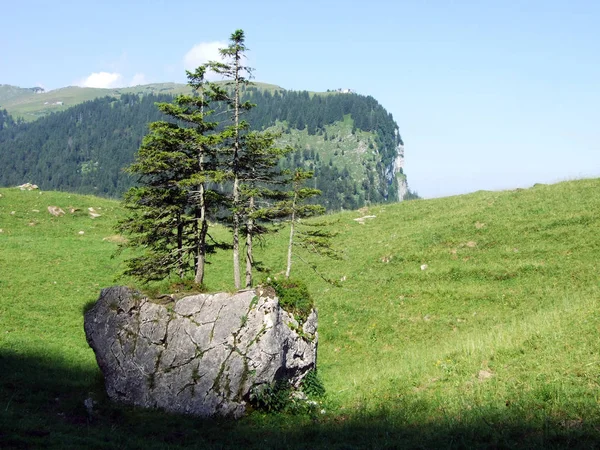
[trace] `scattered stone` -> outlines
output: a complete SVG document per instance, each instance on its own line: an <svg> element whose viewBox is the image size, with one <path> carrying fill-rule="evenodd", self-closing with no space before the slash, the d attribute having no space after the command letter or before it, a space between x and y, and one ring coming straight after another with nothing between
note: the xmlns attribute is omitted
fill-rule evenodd
<svg viewBox="0 0 600 450"><path fill-rule="evenodd" d="M89 207L88 210L89 216L93 219L101 216L93 207Z"/></svg>
<svg viewBox="0 0 600 450"><path fill-rule="evenodd" d="M424 264L420 266L421 270L424 271L428 269L428 265L426 264Z"/></svg>
<svg viewBox="0 0 600 450"><path fill-rule="evenodd" d="M4 233L4 230L2 229L0 229L0 233Z"/></svg>
<svg viewBox="0 0 600 450"><path fill-rule="evenodd" d="M11 211L10 213L11 215L15 215L16 211Z"/></svg>
<svg viewBox="0 0 600 450"><path fill-rule="evenodd" d="M89 419L90 418L91 419L94 413L94 407L96 403L92 398L89 397L84 400L84 406L86 410Z"/></svg>
<svg viewBox="0 0 600 450"><path fill-rule="evenodd" d="M579 418L575 418L577 419L566 419L562 421L560 423L562 427L569 429L578 429L582 427L584 422L583 423L583 419Z"/></svg>
<svg viewBox="0 0 600 450"><path fill-rule="evenodd" d="M49 213L54 216L57 217L64 215L65 213L60 207L56 206L48 206L48 208L47 208Z"/></svg>
<svg viewBox="0 0 600 450"><path fill-rule="evenodd" d="M478 229L481 229L485 227L487 225L484 223L482 223L478 221L475 223L475 227Z"/></svg>
<svg viewBox="0 0 600 450"><path fill-rule="evenodd" d="M478 374L478 379L479 381L483 381L489 379L493 377L493 375L490 371L481 369Z"/></svg>
<svg viewBox="0 0 600 450"><path fill-rule="evenodd" d="M79 235L83 235L86 233L82 230L78 232Z"/></svg>
<svg viewBox="0 0 600 450"><path fill-rule="evenodd" d="M32 212L39 213L40 211L41 210L35 209L33 209Z"/></svg>
<svg viewBox="0 0 600 450"><path fill-rule="evenodd" d="M25 190L31 191L32 190L36 190L40 188L37 185L29 183L26 183L18 186L17 186L20 190L24 191Z"/></svg>
<svg viewBox="0 0 600 450"><path fill-rule="evenodd" d="M359 223L360 224L364 225L366 219L372 219L377 217L374 215L367 215L362 217L353 219L355 221Z"/></svg>
<svg viewBox="0 0 600 450"><path fill-rule="evenodd" d="M114 400L134 405L202 416L226 416L238 418L244 414L251 393L277 380L286 379L297 388L308 371L316 367L317 337L317 313L313 310L304 323L298 322L292 315L281 308L277 299L269 289L241 291L237 293L200 294L185 297L166 306L158 304L125 287L113 287L102 290L99 300L85 315L84 326L88 342L95 352L97 361L104 375L108 397Z"/></svg>

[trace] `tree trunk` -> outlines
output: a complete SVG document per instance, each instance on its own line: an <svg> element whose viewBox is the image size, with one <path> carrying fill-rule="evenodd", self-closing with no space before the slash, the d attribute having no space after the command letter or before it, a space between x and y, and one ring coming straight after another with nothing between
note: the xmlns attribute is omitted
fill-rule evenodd
<svg viewBox="0 0 600 450"><path fill-rule="evenodd" d="M198 284L202 284L204 279L206 254L206 237L208 227L206 209L205 184L201 182L198 187L198 191L200 207L196 211L197 254L196 263L196 271L194 281ZM204 173L204 148L200 144L198 155L198 169L199 173ZM204 106L201 106L200 110L203 115L204 112ZM204 100L204 91L201 90L202 99Z"/></svg>
<svg viewBox="0 0 600 450"><path fill-rule="evenodd" d="M206 252L206 237L208 229L208 223L206 219L205 190L203 183L199 188L200 204L199 214L197 214L197 223L198 231L197 242L198 242L196 266L195 283L202 284L204 279Z"/></svg>
<svg viewBox="0 0 600 450"><path fill-rule="evenodd" d="M295 193L292 205L291 225L289 242L288 246L287 265L285 276L287 280L290 277L292 261L293 235L294 237L295 214L295 210L297 197L297 193Z"/></svg>
<svg viewBox="0 0 600 450"><path fill-rule="evenodd" d="M246 252L246 288L251 288L253 283L252 273L253 261L252 248L254 228L254 223L252 218L248 216L247 223ZM254 207L254 197L250 197L249 202L249 209L251 215Z"/></svg>
<svg viewBox="0 0 600 450"><path fill-rule="evenodd" d="M181 217L181 214L177 214L177 245L178 251L177 255L178 265L178 270L180 278L183 279L185 274L184 268L183 253L183 225Z"/></svg>
<svg viewBox="0 0 600 450"><path fill-rule="evenodd" d="M241 286L239 247L239 233L240 219L239 208L240 204L239 183L239 153L240 149L239 128L239 105L240 101L239 88L239 55L236 55L235 62L235 71L234 75L235 84L234 88L235 92L234 105L234 144L233 167L234 178L233 191L234 204L233 225L233 250L234 280L235 288L239 290Z"/></svg>
<svg viewBox="0 0 600 450"><path fill-rule="evenodd" d="M241 282L239 258L239 227L240 217L239 213L237 209L239 205L239 189L237 176L234 181L234 207L235 209L233 215L233 260L234 280L235 288L239 290L241 287Z"/></svg>

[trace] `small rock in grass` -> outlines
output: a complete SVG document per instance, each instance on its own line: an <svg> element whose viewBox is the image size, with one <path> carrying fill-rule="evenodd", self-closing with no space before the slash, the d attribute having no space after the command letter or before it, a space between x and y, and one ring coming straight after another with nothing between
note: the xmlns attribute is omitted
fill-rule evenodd
<svg viewBox="0 0 600 450"><path fill-rule="evenodd" d="M478 377L479 381L483 381L492 377L493 375L490 371L486 370L480 370L478 374Z"/></svg>
<svg viewBox="0 0 600 450"><path fill-rule="evenodd" d="M48 208L47 208L49 213L54 216L57 217L64 215L65 213L60 207L56 206L48 206Z"/></svg>
<svg viewBox="0 0 600 450"><path fill-rule="evenodd" d="M37 185L29 183L27 183L18 186L16 187L23 191L24 190L29 190L27 191L36 190L40 188Z"/></svg>
<svg viewBox="0 0 600 450"><path fill-rule="evenodd" d="M424 264L420 266L421 270L424 271L428 269L428 265L426 264Z"/></svg>
<svg viewBox="0 0 600 450"><path fill-rule="evenodd" d="M79 235L83 235L86 233L83 231L79 231L78 233Z"/></svg>
<svg viewBox="0 0 600 450"><path fill-rule="evenodd" d="M84 401L84 405L87 413L90 418L93 416L94 412L94 407L96 403L93 399L88 397Z"/></svg>

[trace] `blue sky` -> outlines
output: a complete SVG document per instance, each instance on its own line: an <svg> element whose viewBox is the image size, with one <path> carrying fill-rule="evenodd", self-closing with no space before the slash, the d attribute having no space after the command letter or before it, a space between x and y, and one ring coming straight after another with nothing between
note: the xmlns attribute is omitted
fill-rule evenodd
<svg viewBox="0 0 600 450"><path fill-rule="evenodd" d="M591 0L501 1L390 1L372 0L355 4L345 1L242 1L217 2L193 1L20 1L3 1L0 31L0 83L28 87L43 85L47 90L72 85L125 85L166 81L185 82L185 66L202 61L237 28L244 29L256 80L277 84L288 89L320 91L341 87L374 97L395 117L406 145L406 172L411 188L424 197L438 197L481 190L509 189L590 176L600 176L600 2Z"/></svg>

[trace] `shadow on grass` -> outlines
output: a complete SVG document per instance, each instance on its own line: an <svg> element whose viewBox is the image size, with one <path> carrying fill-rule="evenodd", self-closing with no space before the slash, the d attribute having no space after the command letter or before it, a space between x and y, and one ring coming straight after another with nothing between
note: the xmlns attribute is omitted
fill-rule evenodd
<svg viewBox="0 0 600 450"><path fill-rule="evenodd" d="M424 420L415 420L417 409L427 410L428 405L398 404L395 410L381 410L374 414L357 411L347 415L340 410L313 417L293 415L263 415L255 413L237 422L222 420L209 420L136 409L109 402L103 392L103 383L99 371L74 368L63 362L51 360L44 356L34 357L0 352L0 449L24 448L149 449L184 448L222 449L229 448L333 449L391 448L597 448L600 444L599 424L534 417L525 410L488 410L470 411L460 418L428 423ZM84 403L87 398L95 402L91 414Z"/></svg>

